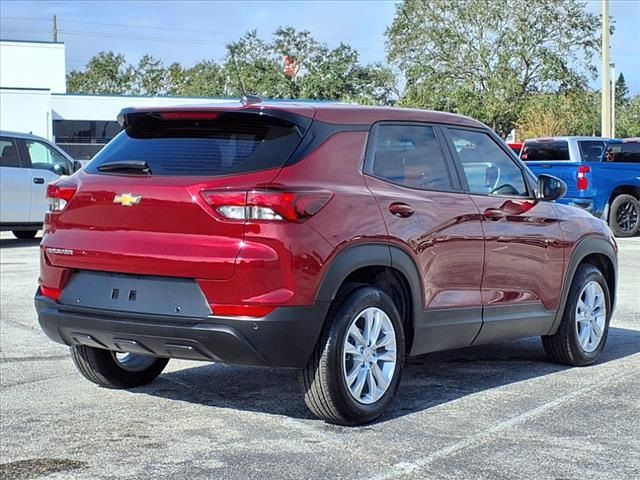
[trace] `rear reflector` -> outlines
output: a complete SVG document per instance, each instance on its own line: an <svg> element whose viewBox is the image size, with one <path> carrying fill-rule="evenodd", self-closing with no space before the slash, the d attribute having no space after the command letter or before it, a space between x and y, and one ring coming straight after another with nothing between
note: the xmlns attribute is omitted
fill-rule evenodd
<svg viewBox="0 0 640 480"><path fill-rule="evenodd" d="M203 196L219 215L226 219L244 221L250 220L257 221L283 221L297 223L302 223L317 213L330 201L333 196L332 192L322 191L295 191L291 192L267 190L243 192L207 191L202 192Z"/></svg>
<svg viewBox="0 0 640 480"><path fill-rule="evenodd" d="M585 165L578 167L577 180L577 189L580 191L584 191L588 189L589 183L586 174L590 172L590 167Z"/></svg>
<svg viewBox="0 0 640 480"><path fill-rule="evenodd" d="M77 189L77 184L63 180L59 180L49 184L47 187L46 196L49 203L49 210L52 212L57 212L62 211L68 202L73 196Z"/></svg>
<svg viewBox="0 0 640 480"><path fill-rule="evenodd" d="M219 305L213 304L211 307L214 315L221 316L240 316L257 318L266 316L277 308L272 306L248 305Z"/></svg>
<svg viewBox="0 0 640 480"><path fill-rule="evenodd" d="M42 286L40 286L40 292L43 296L56 301L59 299L62 290L58 288L53 288Z"/></svg>

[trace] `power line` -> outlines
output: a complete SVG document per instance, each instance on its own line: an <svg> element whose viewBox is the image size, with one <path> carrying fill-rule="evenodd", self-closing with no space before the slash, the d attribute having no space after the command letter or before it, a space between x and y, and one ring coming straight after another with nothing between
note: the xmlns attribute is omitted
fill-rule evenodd
<svg viewBox="0 0 640 480"><path fill-rule="evenodd" d="M236 37L244 34L236 31L232 32L225 31L205 30L184 29L161 27L142 25L123 24L87 21L83 20L63 19L61 23L71 23L92 25L105 26L134 29L146 29L164 31L210 34L217 35L232 35ZM384 42L385 38L367 37L352 37L350 38L342 37L338 40L349 41L378 42ZM1 17L5 20L34 21L42 21L50 22L51 18L37 17ZM317 36L313 34L313 38L329 40L336 40L336 37Z"/></svg>

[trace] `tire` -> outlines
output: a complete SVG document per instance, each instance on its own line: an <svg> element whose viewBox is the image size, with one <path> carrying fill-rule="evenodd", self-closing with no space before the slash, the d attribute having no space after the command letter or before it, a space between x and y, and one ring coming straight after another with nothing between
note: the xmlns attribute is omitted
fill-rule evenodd
<svg viewBox="0 0 640 480"><path fill-rule="evenodd" d="M36 234L37 234L38 230L15 230L17 231L12 231L13 235L18 239L31 239L35 238Z"/></svg>
<svg viewBox="0 0 640 480"><path fill-rule="evenodd" d="M633 196L628 194L623 194L616 196L611 204L609 216L609 226L616 237L630 237L636 234L640 229L640 201Z"/></svg>
<svg viewBox="0 0 640 480"><path fill-rule="evenodd" d="M610 293L605 279L600 270L591 264L583 264L578 267L573 280L561 322L557 332L553 335L541 337L544 349L549 359L557 363L574 366L582 366L594 363L601 354L607 340L609 324L611 316L611 306ZM593 316L589 314L583 315L584 307L578 307L578 302L589 307L598 304ZM596 298L600 297L600 301L591 302L588 297L591 293L587 290L592 288ZM602 330L596 344L597 329Z"/></svg>
<svg viewBox="0 0 640 480"><path fill-rule="evenodd" d="M79 372L88 380L102 387L118 389L138 387L151 383L160 374L168 363L168 359L150 357L134 354L120 354L107 350L86 346L71 346L72 358ZM124 355L120 361L118 355Z"/></svg>
<svg viewBox="0 0 640 480"><path fill-rule="evenodd" d="M302 380L305 393L305 402L312 413L328 422L343 425L356 425L373 421L382 415L393 399L398 387L404 358L405 342L403 327L400 315L391 297L378 288L371 286L352 285L342 290L330 308L325 327L312 355L302 373ZM365 329L367 324L375 325L376 320L381 327L377 336ZM378 350L365 346L369 337L377 339ZM356 340L355 328L358 332L363 343Z"/></svg>

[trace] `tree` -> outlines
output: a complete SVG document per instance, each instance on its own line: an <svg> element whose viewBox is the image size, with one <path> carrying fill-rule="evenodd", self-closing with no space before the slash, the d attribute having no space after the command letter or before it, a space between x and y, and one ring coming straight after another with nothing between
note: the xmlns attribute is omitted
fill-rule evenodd
<svg viewBox="0 0 640 480"><path fill-rule="evenodd" d="M579 89L558 94L550 93L532 94L524 101L517 124L519 138L528 138L571 135L597 135L600 125L600 97L598 93L586 90Z"/></svg>
<svg viewBox="0 0 640 480"><path fill-rule="evenodd" d="M621 138L640 137L640 94L627 100L622 104L621 108L617 110L616 135Z"/></svg>
<svg viewBox="0 0 640 480"><path fill-rule="evenodd" d="M404 105L450 110L476 117L493 127L501 136L506 136L515 124L524 100L533 92L560 92L582 87L595 73L591 60L598 47L598 17L587 12L584 5L573 0L470 0L463 1L435 0L405 0L397 5L394 21L386 31L388 59L405 75L406 89L400 103Z"/></svg>
<svg viewBox="0 0 640 480"><path fill-rule="evenodd" d="M625 78L622 72L621 72L618 77L615 83L615 89L616 105L621 105L626 102L629 94L629 88L627 87Z"/></svg>
<svg viewBox="0 0 640 480"><path fill-rule="evenodd" d="M162 61L149 55L144 55L140 60L137 66L133 71L132 93L142 95L157 95L166 94L169 89L169 82L168 71L163 65Z"/></svg>
<svg viewBox="0 0 640 480"><path fill-rule="evenodd" d="M281 71L279 62L272 45L258 38L257 30L253 30L246 33L237 41L227 45L227 54L224 65L227 86L229 95L234 96L240 96L245 93L274 98L282 98L287 96L287 88L284 75Z"/></svg>
<svg viewBox="0 0 640 480"><path fill-rule="evenodd" d="M132 85L134 75L133 68L127 64L124 55L110 52L101 52L92 58L88 63L84 71L73 70L67 76L67 87L70 93L103 94L122 94L130 92Z"/></svg>

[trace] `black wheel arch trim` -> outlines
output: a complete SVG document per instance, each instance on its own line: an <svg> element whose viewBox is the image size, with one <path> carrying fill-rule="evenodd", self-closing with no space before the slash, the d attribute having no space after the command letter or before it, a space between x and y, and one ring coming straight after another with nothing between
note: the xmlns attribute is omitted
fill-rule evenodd
<svg viewBox="0 0 640 480"><path fill-rule="evenodd" d="M570 287L579 265L590 255L596 254L603 255L611 262L613 278L613 287L610 292L611 304L611 316L615 309L616 293L618 278L617 248L614 243L601 236L588 236L579 241L567 263L565 270L565 275L561 292L561 301L557 311L555 320L548 335L554 334L557 330L562 319L568 298Z"/></svg>
<svg viewBox="0 0 640 480"><path fill-rule="evenodd" d="M422 300L423 296L423 287L418 268L410 254L400 247L389 243L362 243L347 247L340 251L332 260L322 280L315 302L333 302L343 282L354 272L362 268L371 267L388 267L398 272L403 276L410 291L411 299L411 305L406 305L408 318L412 328L416 329L416 322L423 310ZM411 350L408 345L407 352Z"/></svg>

